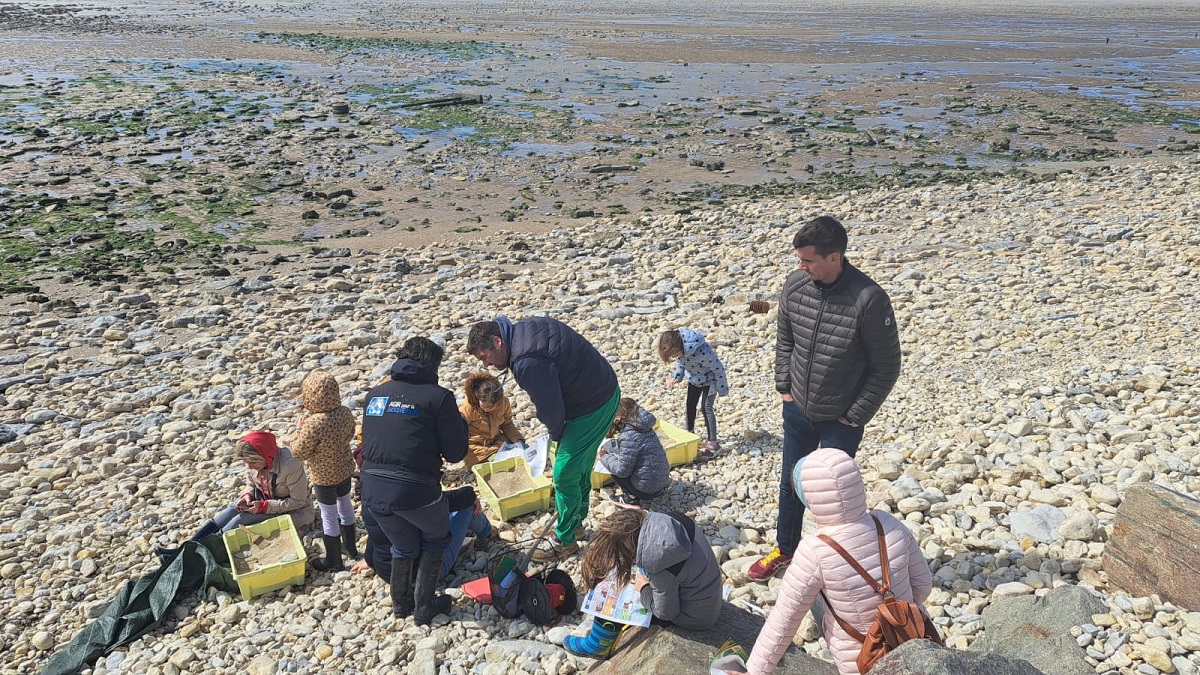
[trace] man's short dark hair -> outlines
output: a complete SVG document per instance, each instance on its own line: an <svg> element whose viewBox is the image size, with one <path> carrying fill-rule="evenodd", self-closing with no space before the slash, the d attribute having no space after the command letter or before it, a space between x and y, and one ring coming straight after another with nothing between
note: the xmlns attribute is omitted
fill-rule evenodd
<svg viewBox="0 0 1200 675"><path fill-rule="evenodd" d="M839 221L829 216L820 216L809 221L802 226L796 234L793 240L793 249L799 249L812 246L818 255L826 256L834 252L845 254L848 242L848 237L845 229Z"/></svg>
<svg viewBox="0 0 1200 675"><path fill-rule="evenodd" d="M472 325L469 332L467 343L467 349L469 353L474 354L479 351L484 351L492 349L494 345L493 337L501 337L499 324L495 321L481 321Z"/></svg>
<svg viewBox="0 0 1200 675"><path fill-rule="evenodd" d="M436 371L439 367L444 354L444 348L426 337L411 337L403 344L397 354L397 359L411 359L432 370Z"/></svg>

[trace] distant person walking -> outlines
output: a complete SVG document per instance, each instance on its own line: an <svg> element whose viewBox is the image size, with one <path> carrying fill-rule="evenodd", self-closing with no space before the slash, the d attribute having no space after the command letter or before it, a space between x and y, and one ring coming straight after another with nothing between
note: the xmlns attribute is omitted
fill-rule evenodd
<svg viewBox="0 0 1200 675"><path fill-rule="evenodd" d="M823 215L804 224L792 240L799 267L788 275L779 299L775 360L776 388L783 398L783 464L780 480L777 545L749 568L748 575L755 580L767 580L790 561L800 540L804 509L791 482L794 465L818 447L839 447L853 458L861 442L864 426L876 414L897 380L901 369L901 349L893 310L887 292L846 260L847 232L838 220Z"/></svg>
<svg viewBox="0 0 1200 675"><path fill-rule="evenodd" d="M613 368L591 343L563 323L548 317L527 318L514 323L504 317L473 324L468 337L468 351L486 366L511 370L518 385L527 392L535 406L538 419L546 426L550 439L558 443L553 469L557 521L554 535L533 553L533 559L540 562L556 560L578 552L577 537L587 514L591 489L590 482L598 448L614 421L621 394Z"/></svg>

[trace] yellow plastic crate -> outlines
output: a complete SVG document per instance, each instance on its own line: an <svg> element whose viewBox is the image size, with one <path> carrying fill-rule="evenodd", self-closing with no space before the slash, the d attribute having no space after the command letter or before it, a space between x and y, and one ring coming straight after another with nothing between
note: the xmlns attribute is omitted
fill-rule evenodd
<svg viewBox="0 0 1200 675"><path fill-rule="evenodd" d="M659 421L654 428L669 438L670 442L664 442L664 447L669 464L673 467L694 462L698 452L699 436L667 422ZM612 475L599 473L593 471L591 477L591 485L593 489L598 489L612 481Z"/></svg>
<svg viewBox="0 0 1200 675"><path fill-rule="evenodd" d="M307 555L290 516L285 514L254 525L248 525L245 529L257 536L269 537L278 532L290 542L292 551L296 553L296 559L259 568L240 575L234 563L234 553L251 544L251 535L239 527L224 533L222 537L233 571L233 578L237 583L243 599L248 600L262 594L295 584L302 585L305 579L305 566Z"/></svg>
<svg viewBox="0 0 1200 675"><path fill-rule="evenodd" d="M656 429L660 430L673 441L670 445L664 444L669 465L673 467L694 462L697 455L700 440L699 436L684 429L666 422L660 422L656 425Z"/></svg>
<svg viewBox="0 0 1200 675"><path fill-rule="evenodd" d="M501 498L493 492L486 479L493 474L519 466L522 471L527 471L523 457L511 457L499 461L476 464L471 468L477 479L476 488L482 502L488 505L490 511L503 521L507 521L518 516L537 511L549 509L551 503L552 481L544 476L535 476L531 478L535 487Z"/></svg>

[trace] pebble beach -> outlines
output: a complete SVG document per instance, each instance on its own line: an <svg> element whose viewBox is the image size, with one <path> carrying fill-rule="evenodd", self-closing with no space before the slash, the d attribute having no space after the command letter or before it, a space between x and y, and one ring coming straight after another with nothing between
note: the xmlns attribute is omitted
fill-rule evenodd
<svg viewBox="0 0 1200 675"><path fill-rule="evenodd" d="M727 367L731 392L715 404L723 452L715 461L673 469L671 488L652 508L685 511L707 532L732 590L728 601L759 614L771 611L781 580L750 582L744 571L773 544L781 452L780 400L773 383L775 307L783 280L795 264L790 239L802 222L824 213L841 219L850 233L849 261L884 286L895 307L904 355L901 379L867 430L857 459L867 481L869 506L897 514L914 532L935 576L928 607L950 648L969 648L983 633L982 611L993 602L1073 584L1096 590L1108 608L1073 631L1095 673L1200 673L1200 612L1178 608L1158 597L1131 597L1108 582L1101 560L1115 513L1129 487L1149 481L1192 496L1200 495L1200 300L1200 158L1179 147L1044 170L996 173L911 185L853 184L840 189L653 206L650 210L490 225L457 234L447 222L418 239L399 241L386 232L262 245L257 253L221 250L215 263L76 280L35 264L0 314L0 673L35 673L127 583L157 567L153 546L173 546L239 493L244 471L232 460L232 442L251 428L271 431L287 443L300 416L300 380L315 367L331 371L355 415L406 337L423 334L447 345L440 382L455 390L480 365L464 349L470 324L495 316L553 315L584 335L614 364L623 391L663 420L683 425L683 394L663 384L670 371L652 347L660 330L685 326L703 331ZM309 572L305 585L248 600L221 592L176 604L161 627L99 660L89 673L410 673L570 675L589 666L558 645L589 618L575 614L553 629L502 618L455 587L482 574L501 547L534 539L550 517L544 513L515 518L490 550L468 552L447 581L454 613L425 628L392 618L387 585L377 577ZM542 432L528 398L509 387L518 426L529 436ZM826 650L810 617L794 642L818 658ZM613 509L607 488L593 492L589 528ZM259 255L283 255L286 264L263 266ZM752 300L771 303L766 315L747 310ZM298 221L302 203L280 201ZM15 164L0 162L0 176L12 178ZM578 579L578 557L561 564Z"/></svg>
<svg viewBox="0 0 1200 675"><path fill-rule="evenodd" d="M236 492L241 478L227 451L240 431L260 427L289 438L297 415L300 379L318 366L334 371L355 408L405 335L428 334L448 344L442 382L458 383L477 366L462 348L469 323L494 314L547 313L569 322L614 361L624 390L667 419L679 422L683 403L665 388L651 340L664 325L702 328L726 363L733 391L716 409L727 454L707 464L678 468L665 507L687 509L713 538L737 602L769 611L779 584L748 583L743 570L772 540L780 449L777 400L771 376L775 316L748 314L749 300L772 300L790 264L790 232L814 212L845 216L851 235L850 260L882 283L895 303L905 355L902 379L867 432L860 455L872 506L900 514L916 534L936 576L930 608L952 646L967 647L980 629L979 613L994 599L1076 582L1104 593L1111 611L1081 639L1099 672L1196 672L1200 615L1108 588L1099 560L1114 510L1129 485L1150 480L1193 495L1200 489L1195 305L1200 283L1196 182L1200 167L1195 161L1133 167L1037 183L1007 182L758 204L624 224L600 222L544 235L498 235L488 246L437 246L347 255L289 275L193 281L145 290L103 288L89 299L48 311L10 309L3 332L5 434L0 569L8 672L29 672L95 614L126 580L153 569L152 545L177 541ZM460 597L453 621L426 630L393 623L381 580L312 574L305 588L244 602L218 593L214 602L182 603L162 629L101 660L93 672L307 672L321 667L349 672L410 672L422 658L441 672L510 672L512 658L536 673L572 673L584 665L551 644L569 628L541 629ZM1015 516L1050 506L1065 518L1015 529ZM541 522L528 515L503 533L508 540L528 540ZM504 652L503 641L514 637L545 643L538 655ZM528 400L518 393L513 404L523 429L536 427ZM796 640L818 655L822 646L810 625ZM487 562L482 553L458 567L464 579ZM611 509L600 491L593 498L592 519Z"/></svg>

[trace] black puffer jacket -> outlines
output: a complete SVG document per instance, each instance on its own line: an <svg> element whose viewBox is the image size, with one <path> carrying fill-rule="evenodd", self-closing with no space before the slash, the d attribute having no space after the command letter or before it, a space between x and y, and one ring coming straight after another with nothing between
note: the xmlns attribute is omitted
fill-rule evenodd
<svg viewBox="0 0 1200 675"><path fill-rule="evenodd" d="M789 394L812 421L831 421L843 417L857 425L865 425L878 411L897 380L901 366L901 353L895 317L886 291L847 261L841 276L830 286L815 282L805 271L795 270L787 278L779 301L775 371L776 391Z"/></svg>
<svg viewBox="0 0 1200 675"><path fill-rule="evenodd" d="M613 397L617 390L616 374L608 361L584 338L562 322L546 317L532 317L513 323L504 317L496 317L502 340L509 349L509 366L519 386L527 392L535 406L538 419L546 426L551 440L561 441L566 420L582 417L599 409Z"/></svg>

